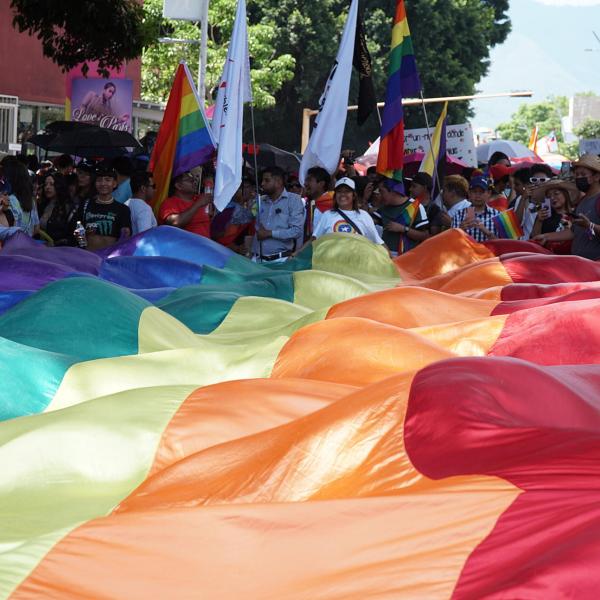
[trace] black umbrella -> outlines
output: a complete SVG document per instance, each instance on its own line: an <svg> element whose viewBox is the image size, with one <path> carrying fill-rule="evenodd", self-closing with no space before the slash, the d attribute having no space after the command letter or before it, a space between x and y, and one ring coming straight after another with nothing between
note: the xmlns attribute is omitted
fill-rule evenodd
<svg viewBox="0 0 600 600"><path fill-rule="evenodd" d="M269 144L260 144L256 147L249 145L244 148L244 158L249 166L254 168L254 157L255 151L257 148L256 157L257 164L259 169L272 166L276 166L281 168L287 172L298 172L300 164L300 158L295 154L276 147Z"/></svg>
<svg viewBox="0 0 600 600"><path fill-rule="evenodd" d="M30 138L30 142L46 150L85 157L110 157L119 156L127 153L126 148L141 148L141 144L128 131L119 131L83 123L59 121L48 125L45 133L39 134Z"/></svg>

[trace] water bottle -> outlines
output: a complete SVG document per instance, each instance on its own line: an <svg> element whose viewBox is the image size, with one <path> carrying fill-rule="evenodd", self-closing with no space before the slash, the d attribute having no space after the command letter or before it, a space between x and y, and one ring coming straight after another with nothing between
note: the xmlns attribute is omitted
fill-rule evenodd
<svg viewBox="0 0 600 600"><path fill-rule="evenodd" d="M86 230L81 221L77 221L77 225L74 231L75 237L80 248L87 248L87 243Z"/></svg>
<svg viewBox="0 0 600 600"><path fill-rule="evenodd" d="M212 179L206 179L204 187L203 192L205 196L211 196L211 202L205 206L205 211L207 215L211 216L212 208L212 197L214 193L214 183Z"/></svg>

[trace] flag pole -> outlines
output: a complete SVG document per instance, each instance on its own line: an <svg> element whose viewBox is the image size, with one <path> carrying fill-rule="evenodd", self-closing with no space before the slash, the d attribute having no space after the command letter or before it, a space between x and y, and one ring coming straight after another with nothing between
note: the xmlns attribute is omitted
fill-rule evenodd
<svg viewBox="0 0 600 600"><path fill-rule="evenodd" d="M441 184L438 169L438 163L439 157L436 158L434 153L432 139L428 117L425 104L425 100L422 88L420 94L421 104L425 120L430 150L433 162L434 162L434 173L435 177L433 182L435 190L435 184L437 179L439 189L441 194Z"/></svg>
<svg viewBox="0 0 600 600"><path fill-rule="evenodd" d="M256 136L255 132L254 109L254 100L250 104L251 122L252 136L254 164L256 193L257 201L257 212L255 229L259 248L259 253L258 262L262 263L262 240L258 240L258 230L260 226L260 220L261 200L258 179L259 173L258 173Z"/></svg>

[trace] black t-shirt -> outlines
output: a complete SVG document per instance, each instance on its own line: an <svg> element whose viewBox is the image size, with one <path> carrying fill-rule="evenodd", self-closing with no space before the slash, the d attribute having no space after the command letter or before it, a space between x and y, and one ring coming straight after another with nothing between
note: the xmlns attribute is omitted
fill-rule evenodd
<svg viewBox="0 0 600 600"><path fill-rule="evenodd" d="M431 203L426 207L426 211L429 223L429 230L432 226L441 228L443 226L442 219L442 213L441 209L438 205L433 202L429 202Z"/></svg>
<svg viewBox="0 0 600 600"><path fill-rule="evenodd" d="M74 221L81 221L84 227L91 224L95 224L95 233L99 235L120 238L122 228L128 228L131 232L131 216L129 208L125 205L119 203L115 200L109 204L103 204L96 201L96 198L85 202L80 206Z"/></svg>
<svg viewBox="0 0 600 600"><path fill-rule="evenodd" d="M560 214L552 210L550 217L542 221L541 233L545 234L549 233L556 232L562 218Z"/></svg>

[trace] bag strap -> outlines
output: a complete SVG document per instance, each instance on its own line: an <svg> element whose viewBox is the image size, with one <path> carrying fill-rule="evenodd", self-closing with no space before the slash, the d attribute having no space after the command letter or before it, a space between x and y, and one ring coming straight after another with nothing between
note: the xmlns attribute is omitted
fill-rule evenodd
<svg viewBox="0 0 600 600"><path fill-rule="evenodd" d="M334 210L348 223L356 230L359 235L364 235L361 230L341 209L337 208Z"/></svg>

